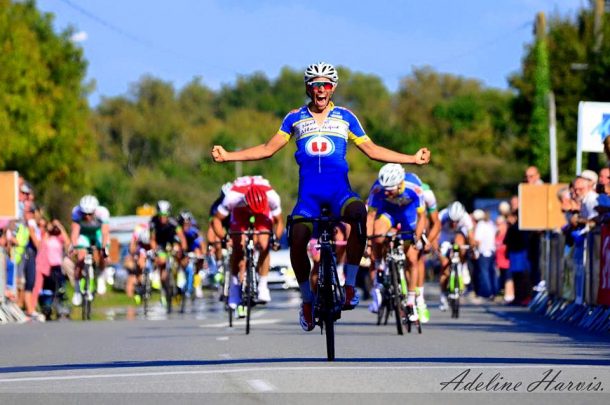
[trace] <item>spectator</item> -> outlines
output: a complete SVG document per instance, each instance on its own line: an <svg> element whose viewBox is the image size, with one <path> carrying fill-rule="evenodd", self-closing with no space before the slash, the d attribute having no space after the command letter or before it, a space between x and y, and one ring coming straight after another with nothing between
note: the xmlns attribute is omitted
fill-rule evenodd
<svg viewBox="0 0 610 405"><path fill-rule="evenodd" d="M475 293L479 296L490 300L494 298L496 293L497 281L495 266L495 239L496 229L494 224L489 218L489 214L481 209L478 209L473 212L473 218L476 222L474 233L474 238L476 246L476 263L475 267L476 275Z"/></svg>
<svg viewBox="0 0 610 405"><path fill-rule="evenodd" d="M530 263L530 271L531 283L536 286L540 281L540 268L539 263L541 251L540 247L542 232L536 231L532 231L528 233L529 244L527 249L528 255L528 259ZM532 185L540 185L544 184L540 177L539 169L535 166L529 166L525 172L525 183Z"/></svg>
<svg viewBox="0 0 610 405"><path fill-rule="evenodd" d="M580 211L575 221L574 225L584 226L588 224L595 225L592 223L597 215L596 208L598 204L598 195L594 190L594 186L597 182L597 174L594 172L589 170L585 170L574 180L574 190L576 199L580 204Z"/></svg>
<svg viewBox="0 0 610 405"><path fill-rule="evenodd" d="M610 168L608 167L604 167L599 171L598 178L598 184L599 184L605 187L606 186L610 184Z"/></svg>
<svg viewBox="0 0 610 405"><path fill-rule="evenodd" d="M541 177L538 168L535 166L531 166L526 169L525 174L525 183L533 185L537 185L544 184L544 183L541 179Z"/></svg>
<svg viewBox="0 0 610 405"><path fill-rule="evenodd" d="M504 302L508 304L512 303L515 298L513 280L510 271L510 263L507 254L507 248L504 241L508 227L507 219L501 215L496 218L496 227L497 231L495 236L496 252L496 266L500 273L498 291L502 291L504 296Z"/></svg>
<svg viewBox="0 0 610 405"><path fill-rule="evenodd" d="M56 306L55 310L58 316L67 314L62 313L62 304L64 301L65 278L61 267L69 240L68 234L62 224L56 219L47 224L45 220L41 219L39 223L40 230L44 230L41 235L40 249L38 253L36 262L37 266L37 291L43 290L42 298L47 298L40 300L42 312L47 320L50 319L51 315L53 309L50 304L55 302Z"/></svg>
<svg viewBox="0 0 610 405"><path fill-rule="evenodd" d="M500 215L505 217L505 218L509 215L511 211L511 207L508 201L501 201L498 206L498 211Z"/></svg>
<svg viewBox="0 0 610 405"><path fill-rule="evenodd" d="M530 300L530 282L529 278L530 266L530 262L528 257L529 233L524 231L519 230L518 223L518 211L511 213L507 219L509 224L504 241L510 265L509 270L514 282L515 296L513 303L517 305L527 305Z"/></svg>

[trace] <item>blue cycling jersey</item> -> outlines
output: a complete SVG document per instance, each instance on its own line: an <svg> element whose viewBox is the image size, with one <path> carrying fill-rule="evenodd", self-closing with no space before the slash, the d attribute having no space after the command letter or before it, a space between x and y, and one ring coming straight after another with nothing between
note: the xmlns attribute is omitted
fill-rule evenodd
<svg viewBox="0 0 610 405"><path fill-rule="evenodd" d="M393 228L400 222L403 231L415 230L418 212L422 212L425 208L423 185L418 176L412 173L405 173L405 178L399 190L399 194L393 197L386 196L384 188L380 184L378 180L373 184L369 196L368 202L368 207L377 211L377 217L384 217L390 224Z"/></svg>
<svg viewBox="0 0 610 405"><path fill-rule="evenodd" d="M192 252L196 249L202 247L203 238L200 236L199 231L195 226L191 226L191 227L187 229L183 228L183 230L187 243L187 252Z"/></svg>
<svg viewBox="0 0 610 405"><path fill-rule="evenodd" d="M352 191L347 177L348 169L348 164L345 157L348 139L358 145L370 140L355 115L348 109L336 106L331 102L328 115L320 127L306 105L287 114L282 123L278 132L288 140L294 137L296 144L295 158L300 168L299 195L293 214L308 217L319 216L321 205L328 205L334 215L341 215L344 207L351 201L359 198L357 194Z"/></svg>

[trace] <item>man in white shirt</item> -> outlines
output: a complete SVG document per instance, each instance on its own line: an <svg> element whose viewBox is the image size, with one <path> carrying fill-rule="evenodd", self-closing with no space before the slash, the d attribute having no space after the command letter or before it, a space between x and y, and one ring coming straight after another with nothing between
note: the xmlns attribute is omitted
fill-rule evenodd
<svg viewBox="0 0 610 405"><path fill-rule="evenodd" d="M473 212L473 218L476 222L474 233L474 237L476 248L476 285L475 291L479 297L494 299L498 287L496 270L495 265L495 242L496 226L489 218L489 214L482 210L478 209Z"/></svg>

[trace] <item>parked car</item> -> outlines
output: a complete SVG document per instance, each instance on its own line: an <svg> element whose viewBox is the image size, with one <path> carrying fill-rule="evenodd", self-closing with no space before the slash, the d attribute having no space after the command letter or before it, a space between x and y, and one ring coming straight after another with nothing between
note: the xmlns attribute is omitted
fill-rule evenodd
<svg viewBox="0 0 610 405"><path fill-rule="evenodd" d="M280 249L279 251L270 251L270 270L268 278L268 284L272 287L277 287L285 289L299 289L299 285L296 279L295 274L290 261L289 249Z"/></svg>

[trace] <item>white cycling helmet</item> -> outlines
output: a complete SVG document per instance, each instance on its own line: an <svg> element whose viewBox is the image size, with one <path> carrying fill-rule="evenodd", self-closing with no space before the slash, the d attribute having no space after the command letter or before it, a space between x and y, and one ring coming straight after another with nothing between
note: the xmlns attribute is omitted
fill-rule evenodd
<svg viewBox="0 0 610 405"><path fill-rule="evenodd" d="M456 201L449 205L448 209L448 213L449 217L452 221L456 222L460 221L466 214L466 211L464 207L460 202Z"/></svg>
<svg viewBox="0 0 610 405"><path fill-rule="evenodd" d="M336 84L338 81L338 75L336 70L334 66L330 64L323 62L318 63L309 65L306 69L304 73L304 82L307 83L313 79L319 77L328 78L332 83Z"/></svg>
<svg viewBox="0 0 610 405"><path fill-rule="evenodd" d="M388 163L381 168L378 175L378 179L381 186L387 189L390 189L398 187L401 184L405 177L405 173L404 169L400 164L392 163Z"/></svg>
<svg viewBox="0 0 610 405"><path fill-rule="evenodd" d="M158 215L159 214L169 214L171 210L171 205L168 201L164 200L159 200L156 207Z"/></svg>
<svg viewBox="0 0 610 405"><path fill-rule="evenodd" d="M81 199L79 203L79 206L82 213L87 214L91 214L95 212L99 205L98 199L95 196L91 195L86 195L81 198Z"/></svg>

